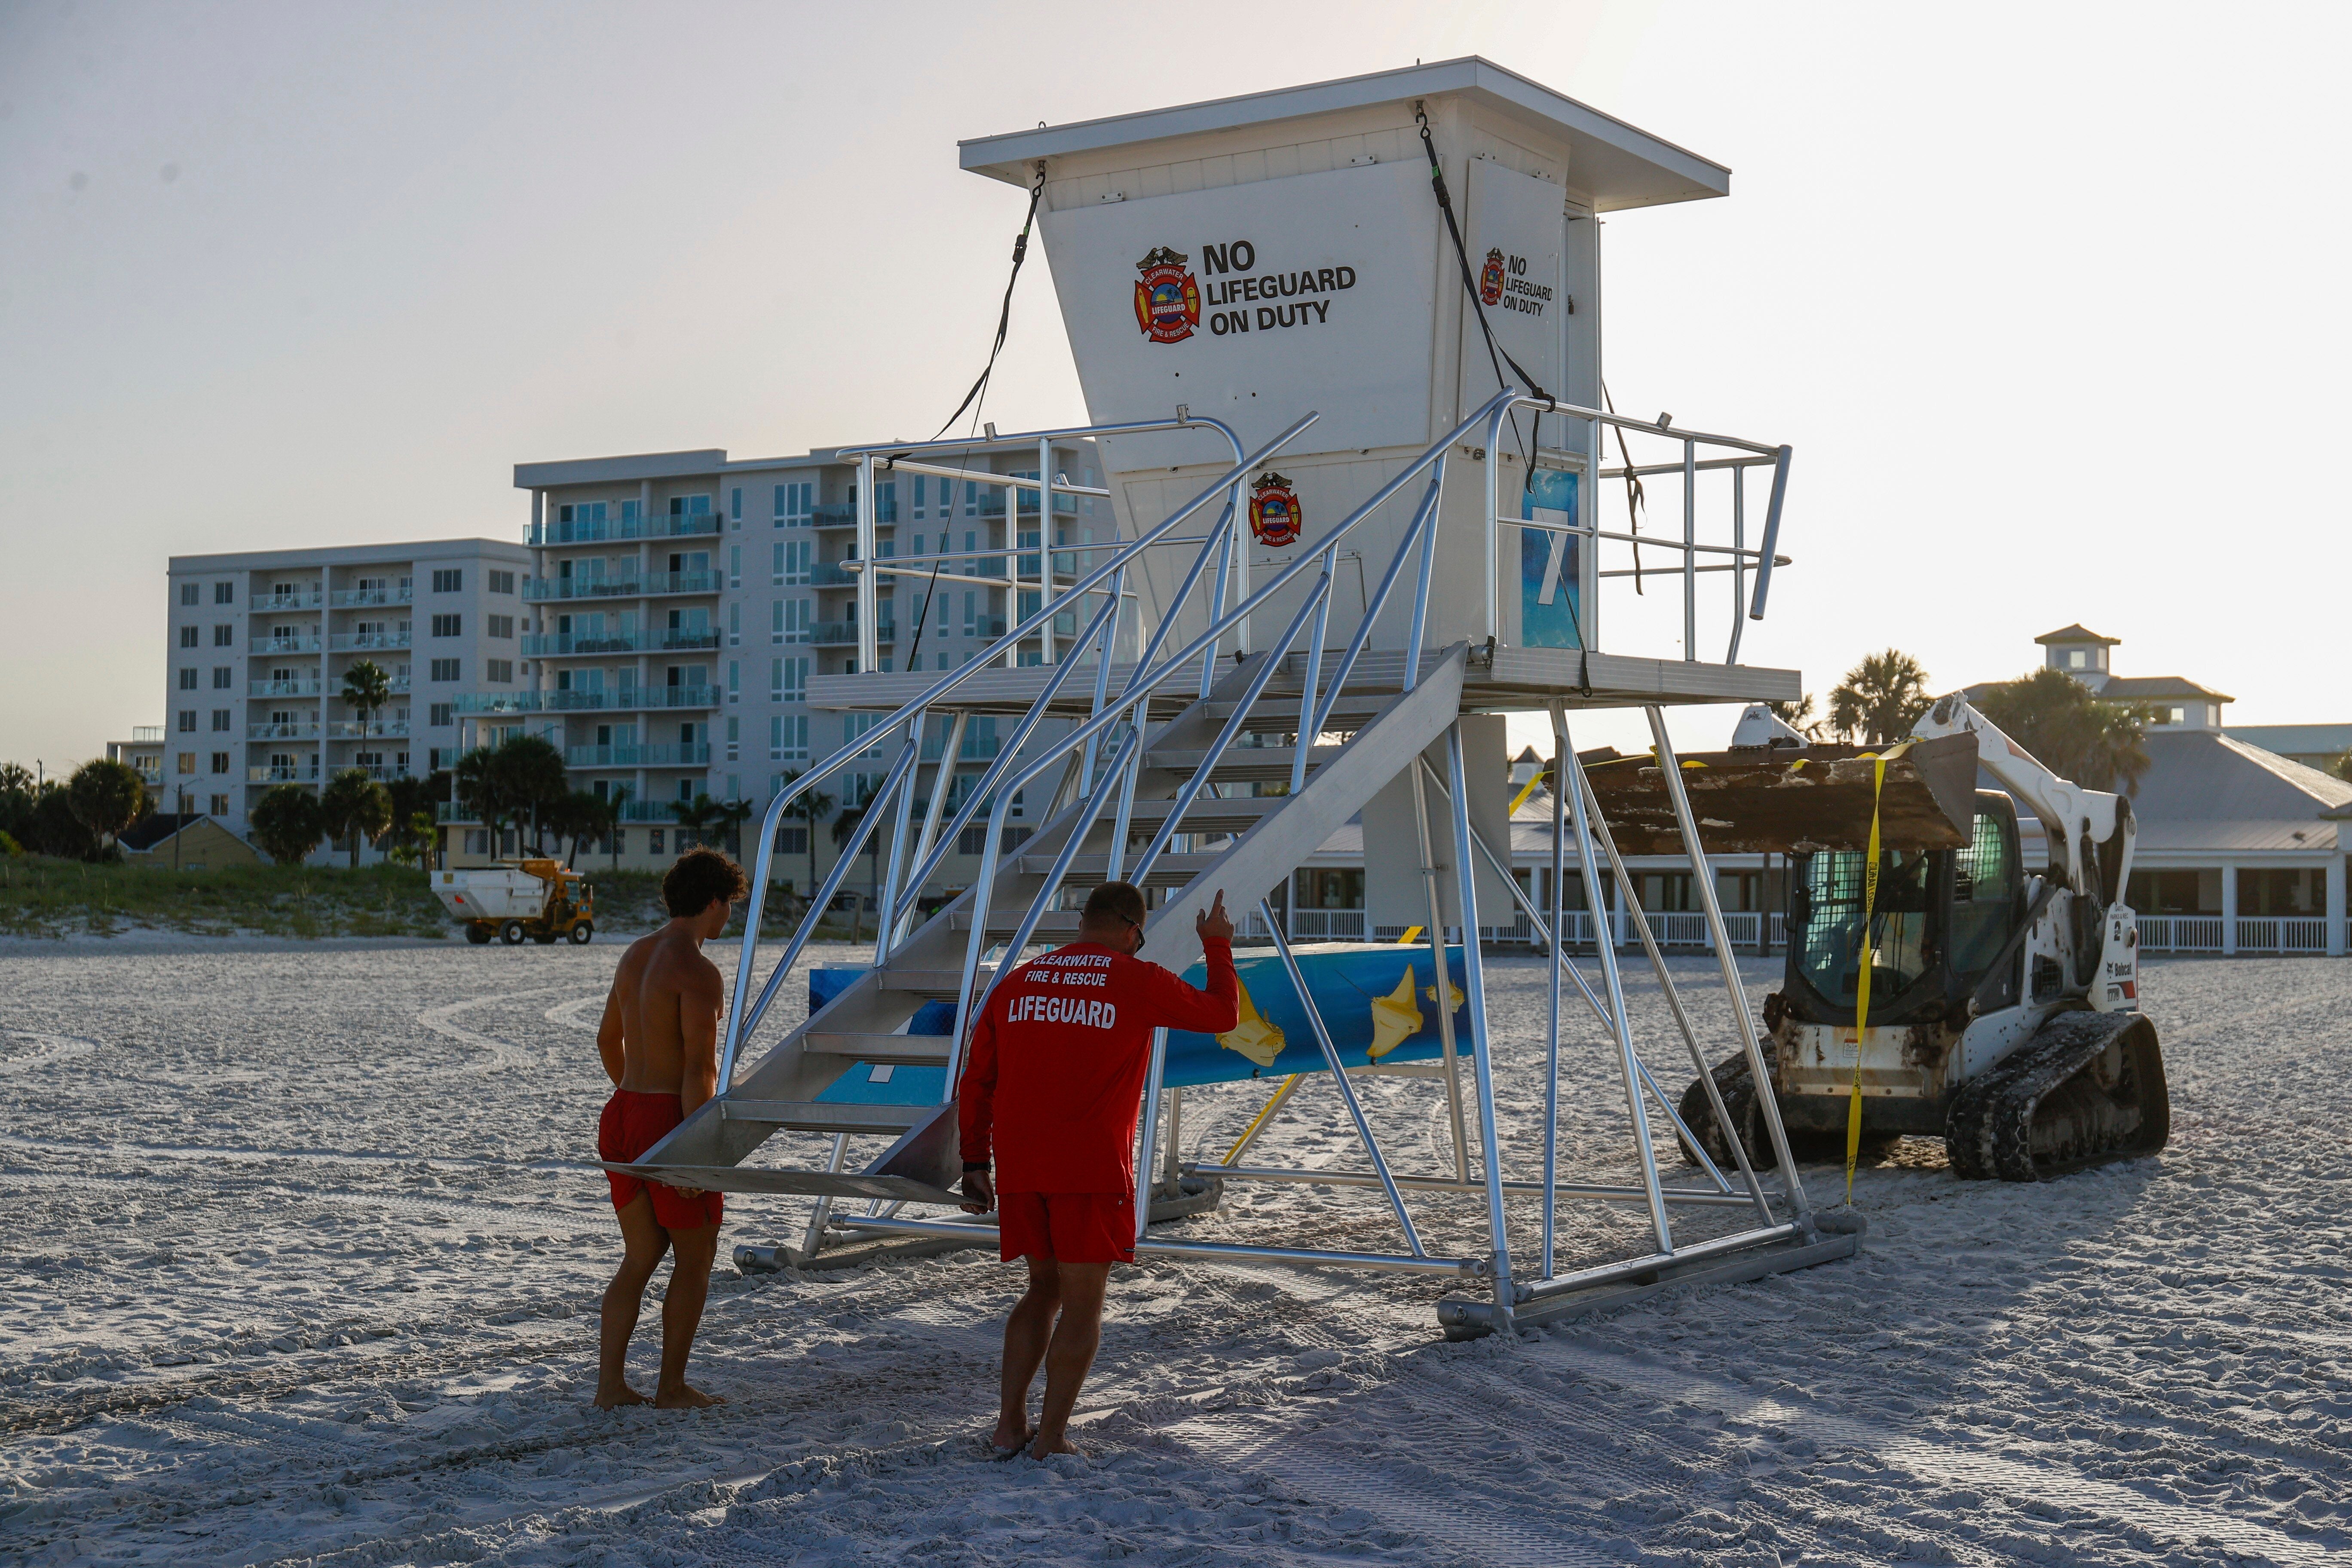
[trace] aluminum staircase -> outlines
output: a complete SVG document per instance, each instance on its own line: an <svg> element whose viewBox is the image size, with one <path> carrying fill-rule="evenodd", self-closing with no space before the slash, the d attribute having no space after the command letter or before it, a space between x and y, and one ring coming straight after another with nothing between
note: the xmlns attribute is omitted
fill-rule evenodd
<svg viewBox="0 0 2352 1568"><path fill-rule="evenodd" d="M960 1172L953 1103L871 1104L823 1095L856 1096L877 1067L949 1068L956 1037L900 1033L925 1003L959 996L977 896L967 890L899 942L884 961L778 1042L724 1096L703 1108L640 1162L716 1190L795 1193L948 1202ZM1150 732L1140 751L1121 869L1163 828L1213 847L1159 855L1143 881L1156 903L1146 927L1156 957L1192 945L1192 915L1222 889L1236 910L1251 906L1444 731L1457 715L1466 649L1453 648L1409 691L1355 697L1329 721L1345 742L1312 748L1298 794L1255 795L1255 787L1293 776L1294 745L1213 747L1217 733L1239 712L1258 721L1244 732L1291 734L1305 690L1297 679L1267 679L1252 706L1242 705L1266 654L1233 668L1204 699ZM1059 895L1079 896L1111 875L1115 826L1074 801L1047 821L990 885L985 942L997 951L1028 923L1031 945L1072 940L1078 917ZM777 1131L894 1139L863 1171L783 1171L739 1163ZM1187 804L1178 793L1205 772L1206 785ZM1062 863L1083 821L1084 839Z"/></svg>

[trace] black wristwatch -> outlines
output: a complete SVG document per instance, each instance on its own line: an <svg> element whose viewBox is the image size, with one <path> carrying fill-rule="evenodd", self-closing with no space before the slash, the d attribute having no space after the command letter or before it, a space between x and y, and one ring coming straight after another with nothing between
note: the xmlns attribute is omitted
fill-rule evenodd
<svg viewBox="0 0 2352 1568"><path fill-rule="evenodd" d="M963 1162L962 1168L965 1173L969 1174L976 1172L984 1173L990 1169L990 1162Z"/></svg>

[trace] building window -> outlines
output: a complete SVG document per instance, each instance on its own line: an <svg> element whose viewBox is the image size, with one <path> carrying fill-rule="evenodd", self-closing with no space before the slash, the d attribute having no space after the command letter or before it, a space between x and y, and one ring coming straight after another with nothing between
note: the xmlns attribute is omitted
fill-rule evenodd
<svg viewBox="0 0 2352 1568"><path fill-rule="evenodd" d="M776 850L781 855L804 855L808 849L808 829L803 826L780 826L776 833Z"/></svg>
<svg viewBox="0 0 2352 1568"><path fill-rule="evenodd" d="M179 752L177 755L177 772L181 774L191 775L196 773L196 754L191 752ZM189 725L185 728L193 729L194 725Z"/></svg>
<svg viewBox="0 0 2352 1568"><path fill-rule="evenodd" d="M739 545L730 546L729 553L729 585L730 589L740 587L742 548Z"/></svg>
<svg viewBox="0 0 2352 1568"><path fill-rule="evenodd" d="M731 703L740 700L740 661L730 660L728 667L728 687L729 700Z"/></svg>
<svg viewBox="0 0 2352 1568"><path fill-rule="evenodd" d="M740 646L740 602L729 605L729 633L730 646Z"/></svg>
<svg viewBox="0 0 2352 1568"><path fill-rule="evenodd" d="M215 794L208 796L210 813L216 816L224 816L229 814L229 797L224 794Z"/></svg>
<svg viewBox="0 0 2352 1568"><path fill-rule="evenodd" d="M484 665L484 675L486 682L499 684L511 684L514 678L513 661L503 659L486 659Z"/></svg>
<svg viewBox="0 0 2352 1568"><path fill-rule="evenodd" d="M433 727L447 727L453 723L454 704L447 702L438 702L428 705L428 724Z"/></svg>
<svg viewBox="0 0 2352 1568"><path fill-rule="evenodd" d="M726 760L731 762L740 761L740 718L731 716L727 720Z"/></svg>
<svg viewBox="0 0 2352 1568"><path fill-rule="evenodd" d="M485 635L492 638L511 639L515 635L514 616L502 615L489 615L485 617ZM451 616L449 619L454 622L458 618Z"/></svg>
<svg viewBox="0 0 2352 1568"><path fill-rule="evenodd" d="M212 673L212 687L215 689L229 689L233 687L234 667L215 667ZM193 681L188 683L193 686Z"/></svg>
<svg viewBox="0 0 2352 1568"><path fill-rule="evenodd" d="M214 626L213 646L225 647L233 647L235 639L235 627L233 624L223 624Z"/></svg>
<svg viewBox="0 0 2352 1568"><path fill-rule="evenodd" d="M198 687L198 670L192 667L181 668L177 673L178 689L182 690L195 690Z"/></svg>
<svg viewBox="0 0 2352 1568"><path fill-rule="evenodd" d="M776 661L776 696L778 700L794 702L805 701L810 661L807 657L784 658Z"/></svg>
<svg viewBox="0 0 2352 1568"><path fill-rule="evenodd" d="M197 714L194 710L178 711L176 722L176 729L182 732L194 732L197 728Z"/></svg>
<svg viewBox="0 0 2352 1568"><path fill-rule="evenodd" d="M462 679L460 669L461 660L455 658L436 658L430 661L429 679L438 682L454 682Z"/></svg>
<svg viewBox="0 0 2352 1568"><path fill-rule="evenodd" d="M233 710L213 710L211 716L211 729L215 731L226 731L232 728Z"/></svg>
<svg viewBox="0 0 2352 1568"><path fill-rule="evenodd" d="M665 830L659 827L648 829L649 853L657 856L665 853Z"/></svg>
<svg viewBox="0 0 2352 1568"><path fill-rule="evenodd" d="M895 481L885 481L877 486L877 523L895 523L898 520L897 485Z"/></svg>
<svg viewBox="0 0 2352 1568"><path fill-rule="evenodd" d="M487 573L488 588L490 593L511 595L516 592L514 571L493 569Z"/></svg>
<svg viewBox="0 0 2352 1568"><path fill-rule="evenodd" d="M181 626L179 634L180 647L184 648L194 648L200 647L201 637L200 628L193 625Z"/></svg>
<svg viewBox="0 0 2352 1568"><path fill-rule="evenodd" d="M230 770L230 753L224 752L210 752L210 772L216 775L226 775Z"/></svg>
<svg viewBox="0 0 2352 1568"><path fill-rule="evenodd" d="M976 857L985 853L987 839L986 825L975 823L968 826L959 832L957 843L957 854Z"/></svg>
<svg viewBox="0 0 2352 1568"><path fill-rule="evenodd" d="M436 593L462 593L463 576L462 569L436 569L432 574L431 591Z"/></svg>
<svg viewBox="0 0 2352 1568"><path fill-rule="evenodd" d="M214 602L217 605L230 605L235 603L235 586L233 582L222 582L215 584Z"/></svg>
<svg viewBox="0 0 2352 1568"><path fill-rule="evenodd" d="M740 487L735 487L730 489L730 521L740 524L742 515L742 506L743 491Z"/></svg>
<svg viewBox="0 0 2352 1568"><path fill-rule="evenodd" d="M436 614L431 616L430 626L431 636L437 637L454 637L461 635L462 616L457 614Z"/></svg>
<svg viewBox="0 0 2352 1568"><path fill-rule="evenodd" d="M776 761L807 761L808 754L807 719L805 715L772 718L771 731L771 758Z"/></svg>
<svg viewBox="0 0 2352 1568"><path fill-rule="evenodd" d="M778 527L808 526L813 514L815 486L812 483L802 482L774 486L774 525Z"/></svg>
<svg viewBox="0 0 2352 1568"><path fill-rule="evenodd" d="M180 585L179 594L179 604L184 607L197 606L201 603L200 584L194 583L186 583Z"/></svg>
<svg viewBox="0 0 2352 1568"><path fill-rule="evenodd" d="M778 542L773 550L772 582L776 585L805 585L811 578L814 541Z"/></svg>

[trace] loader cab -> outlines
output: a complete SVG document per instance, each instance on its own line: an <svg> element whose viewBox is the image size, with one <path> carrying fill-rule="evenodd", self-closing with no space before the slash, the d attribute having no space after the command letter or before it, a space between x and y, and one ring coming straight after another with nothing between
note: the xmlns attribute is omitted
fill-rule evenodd
<svg viewBox="0 0 2352 1568"><path fill-rule="evenodd" d="M1956 849L1883 852L1872 910L1871 1026L1898 1026L1958 1016L2025 911L2016 806L2005 792L1977 791L1970 844ZM1789 937L1784 1001L1792 1016L1811 1024L1853 1026L1860 986L1866 855L1852 851L1821 851L1791 857L1787 920ZM1984 998L1984 1010L2015 1005L2014 964Z"/></svg>

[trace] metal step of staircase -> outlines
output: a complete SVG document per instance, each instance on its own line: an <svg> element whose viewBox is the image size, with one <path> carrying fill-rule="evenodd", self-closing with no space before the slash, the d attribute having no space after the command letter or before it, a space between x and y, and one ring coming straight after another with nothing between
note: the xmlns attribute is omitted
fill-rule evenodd
<svg viewBox="0 0 2352 1568"><path fill-rule="evenodd" d="M1230 799L1213 797L1205 792L1193 801L1181 820L1181 831L1198 833L1243 833L1282 807L1285 796L1242 797ZM1134 801L1130 814L1131 827L1139 837L1156 829L1173 811L1178 802L1169 799ZM1107 837L1113 826L1108 813L1094 825L1093 834Z"/></svg>
<svg viewBox="0 0 2352 1568"><path fill-rule="evenodd" d="M1291 777L1296 755L1295 746L1231 747L1221 755L1210 776L1216 782L1287 781ZM1200 750L1155 750L1146 752L1145 765L1187 778L1198 773L1207 752ZM1342 749L1332 745L1311 748L1308 756L1309 771L1328 763Z"/></svg>
<svg viewBox="0 0 2352 1568"><path fill-rule="evenodd" d="M829 1032L811 1030L803 1037L805 1049L812 1053L835 1056L871 1064L934 1066L947 1063L953 1042L950 1036Z"/></svg>
<svg viewBox="0 0 2352 1568"><path fill-rule="evenodd" d="M932 1116L937 1105L881 1105L726 1098L719 1101L723 1121L782 1129L825 1132L901 1134Z"/></svg>
<svg viewBox="0 0 2352 1568"><path fill-rule="evenodd" d="M905 994L929 999L953 999L960 994L961 974L959 969L891 966L872 976L878 988L884 992Z"/></svg>
<svg viewBox="0 0 2352 1568"><path fill-rule="evenodd" d="M1181 887L1216 860L1215 855L1202 853L1162 853L1142 885L1149 887ZM1109 856L1105 853L1074 855L1067 877L1069 884L1091 889L1108 878ZM1052 870L1055 857L1049 855L1024 855L1015 864L1021 873L1042 878ZM1126 868L1132 868L1136 857L1131 854L1126 858Z"/></svg>
<svg viewBox="0 0 2352 1568"><path fill-rule="evenodd" d="M1294 733L1297 725L1301 691L1296 679L1273 684L1244 721L1243 731L1248 733ZM1351 732L1363 727L1391 700L1391 694L1350 693L1336 702L1324 725L1330 732ZM1198 711L1218 721L1229 719L1240 704L1230 700L1212 700L1199 705Z"/></svg>

